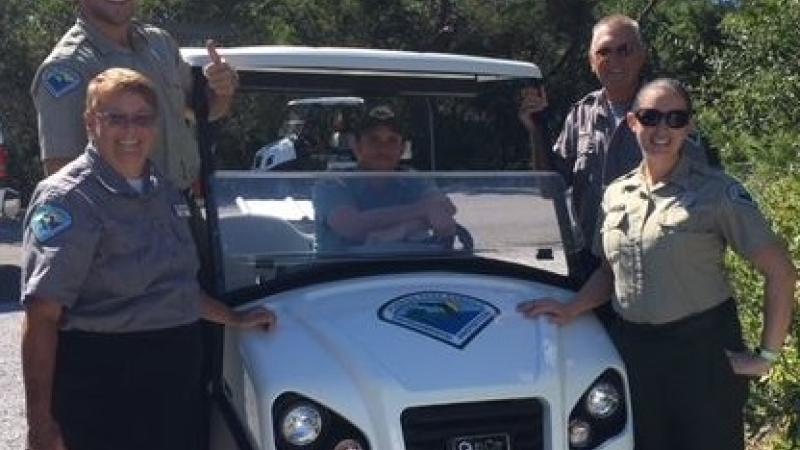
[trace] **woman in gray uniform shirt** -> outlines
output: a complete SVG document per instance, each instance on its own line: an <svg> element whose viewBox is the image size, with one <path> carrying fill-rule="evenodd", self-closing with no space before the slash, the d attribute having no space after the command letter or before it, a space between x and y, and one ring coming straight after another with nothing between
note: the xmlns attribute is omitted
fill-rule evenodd
<svg viewBox="0 0 800 450"><path fill-rule="evenodd" d="M240 327L269 326L275 323L273 312L263 309L237 313L202 292L196 279L198 260L186 219L187 208L183 197L149 160L157 135L158 102L152 83L142 75L129 69L108 69L89 82L85 120L90 143L83 154L36 187L26 216L23 243L23 302L25 313L22 351L30 450L172 450L201 448L203 429L202 342L198 320L202 318Z"/></svg>
<svg viewBox="0 0 800 450"><path fill-rule="evenodd" d="M637 450L681 449L685 450L744 449L742 408L747 394L747 377L766 375L784 343L791 319L794 287L797 273L784 246L773 233L744 187L731 177L684 156L684 144L691 127L691 100L685 89L676 80L660 79L643 86L626 118L644 154L641 166L613 182L605 191L594 252L605 261L568 304L549 299L537 299L520 303L519 309L527 318L547 314L554 322L562 325L612 298L618 320L612 331L626 365L631 393ZM764 323L759 350L752 352L745 350L732 292L725 276L723 258L728 244L757 268L766 278Z"/></svg>

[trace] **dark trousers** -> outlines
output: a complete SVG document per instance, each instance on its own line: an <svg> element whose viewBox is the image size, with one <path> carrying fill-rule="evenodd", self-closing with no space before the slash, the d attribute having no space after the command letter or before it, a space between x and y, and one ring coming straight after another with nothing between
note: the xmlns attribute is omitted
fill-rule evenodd
<svg viewBox="0 0 800 450"><path fill-rule="evenodd" d="M637 325L619 320L614 331L619 348L626 365L631 393L636 445L636 450L740 450L744 449L743 408L747 395L748 383L746 378L734 375L724 350L739 351L744 349L740 326L734 301L730 300L717 307L686 319L665 325Z"/></svg>
<svg viewBox="0 0 800 450"><path fill-rule="evenodd" d="M60 333L54 382L53 414L60 424L67 448L74 450L197 450L203 441L203 404L201 327L198 323L170 329L135 333L113 334L68 331Z"/></svg>

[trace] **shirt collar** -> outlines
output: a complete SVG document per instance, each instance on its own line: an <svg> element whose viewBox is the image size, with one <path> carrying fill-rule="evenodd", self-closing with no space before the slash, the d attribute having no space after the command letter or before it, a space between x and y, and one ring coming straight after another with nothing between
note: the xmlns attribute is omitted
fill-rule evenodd
<svg viewBox="0 0 800 450"><path fill-rule="evenodd" d="M635 172L631 175L624 176L620 181L622 188L623 192L631 192L639 190L640 191L646 189L646 182L644 177L643 168L643 163L639 163L641 164L635 169Z"/></svg>
<svg viewBox="0 0 800 450"><path fill-rule="evenodd" d="M608 117L612 115L611 110L611 104L608 98L607 92L606 88L602 88L598 97L598 103L599 109L604 117ZM626 111L630 111L633 101L633 99L625 105ZM641 83L637 89L641 88L642 84ZM625 123L624 119L621 123Z"/></svg>
<svg viewBox="0 0 800 450"><path fill-rule="evenodd" d="M148 176L143 177L143 188L142 193L137 192L127 181L124 177L114 170L99 154L91 143L86 147L86 152L94 170L94 174L99 183L111 193L128 197L150 197L157 191L160 184L160 175L153 165L149 160L147 170Z"/></svg>
<svg viewBox="0 0 800 450"><path fill-rule="evenodd" d="M678 187L684 190L690 190L691 158L686 155L685 149L682 149L678 162L675 168L665 181L657 183L652 187L652 191L657 191L671 185ZM636 169L635 175L623 181L623 190L630 191L640 188L646 188L646 182L644 172L644 161L642 161Z"/></svg>
<svg viewBox="0 0 800 450"><path fill-rule="evenodd" d="M624 117L622 119L615 127L615 122L611 104L607 96L607 92L605 88L602 88L597 99L595 110L596 119L602 121L607 125L609 129L614 129L617 127L627 127L627 123ZM630 110L631 103L626 105L626 111Z"/></svg>
<svg viewBox="0 0 800 450"><path fill-rule="evenodd" d="M596 117L608 122L610 113L610 105L607 99L607 94L605 88L600 90L600 93L597 99L595 110Z"/></svg>
<svg viewBox="0 0 800 450"><path fill-rule="evenodd" d="M676 167L670 175L669 179L669 183L677 185L685 190L689 190L691 159L686 155L685 143L683 148L681 150L681 155Z"/></svg>
<svg viewBox="0 0 800 450"><path fill-rule="evenodd" d="M76 25L82 29L91 43L102 55L106 55L110 53L131 53L131 50L119 46L114 42L103 34L100 29L84 18L83 16L79 15L76 21ZM135 49L144 47L145 38L141 29L141 25L136 21L132 21L129 30L132 45Z"/></svg>

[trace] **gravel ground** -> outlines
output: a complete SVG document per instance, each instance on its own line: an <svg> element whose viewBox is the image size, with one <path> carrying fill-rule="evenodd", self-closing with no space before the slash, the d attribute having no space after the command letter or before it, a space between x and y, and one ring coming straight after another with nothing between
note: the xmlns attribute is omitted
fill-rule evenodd
<svg viewBox="0 0 800 450"><path fill-rule="evenodd" d="M21 450L25 448L25 439L26 427L24 415L24 401L20 354L20 336L22 315L19 311L18 299L19 287L19 243L20 237L19 222L0 220L0 450Z"/></svg>
<svg viewBox="0 0 800 450"><path fill-rule="evenodd" d="M26 427L24 413L24 401L20 354L20 328L22 317L21 312L5 312L0 314L0 450L19 450L24 449Z"/></svg>

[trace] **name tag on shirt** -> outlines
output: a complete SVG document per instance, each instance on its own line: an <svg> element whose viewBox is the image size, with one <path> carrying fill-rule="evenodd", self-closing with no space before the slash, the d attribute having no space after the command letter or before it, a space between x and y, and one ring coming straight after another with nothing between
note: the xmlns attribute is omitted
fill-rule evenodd
<svg viewBox="0 0 800 450"><path fill-rule="evenodd" d="M176 204L172 206L176 216L176 217L183 218L188 218L191 216L191 212L187 204Z"/></svg>

